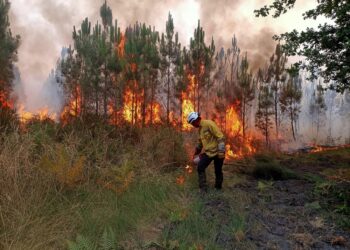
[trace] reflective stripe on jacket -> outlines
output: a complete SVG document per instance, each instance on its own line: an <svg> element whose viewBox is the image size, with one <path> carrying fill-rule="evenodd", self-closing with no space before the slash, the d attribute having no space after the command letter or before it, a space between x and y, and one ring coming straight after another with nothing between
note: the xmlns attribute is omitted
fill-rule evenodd
<svg viewBox="0 0 350 250"><path fill-rule="evenodd" d="M216 124L216 123L210 120L201 120L199 130L199 143L197 147L198 149L202 149L203 148L205 153L210 157L213 157L217 155L218 151L218 145L220 142L224 142L225 139L223 134L219 128Z"/></svg>

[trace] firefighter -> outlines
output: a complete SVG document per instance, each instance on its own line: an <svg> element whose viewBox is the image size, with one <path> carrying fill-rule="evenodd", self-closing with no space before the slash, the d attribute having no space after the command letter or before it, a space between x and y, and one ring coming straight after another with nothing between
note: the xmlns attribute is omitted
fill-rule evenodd
<svg viewBox="0 0 350 250"><path fill-rule="evenodd" d="M195 112L192 112L188 115L187 122L193 126L199 129L199 142L196 147L193 159L195 163L198 163L197 167L199 182L199 187L202 192L207 192L208 187L206 180L206 175L205 170L213 160L214 161L215 173L216 180L215 181L215 188L221 191L223 179L223 175L222 168L225 156L225 139L223 134L219 128L216 123L210 120L202 120L199 113ZM205 153L200 154L203 148Z"/></svg>

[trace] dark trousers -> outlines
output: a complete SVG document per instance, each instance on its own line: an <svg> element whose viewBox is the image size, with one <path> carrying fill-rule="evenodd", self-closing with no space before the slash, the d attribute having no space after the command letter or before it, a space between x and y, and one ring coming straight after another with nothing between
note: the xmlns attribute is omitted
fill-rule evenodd
<svg viewBox="0 0 350 250"><path fill-rule="evenodd" d="M221 189L222 187L223 177L222 168L224 160L223 158L219 158L218 156L213 157L209 157L205 154L203 154L198 164L198 168L197 168L199 180L199 188L205 190L208 188L206 179L206 175L205 170L214 159L215 177L216 177L215 184L215 188L217 189Z"/></svg>

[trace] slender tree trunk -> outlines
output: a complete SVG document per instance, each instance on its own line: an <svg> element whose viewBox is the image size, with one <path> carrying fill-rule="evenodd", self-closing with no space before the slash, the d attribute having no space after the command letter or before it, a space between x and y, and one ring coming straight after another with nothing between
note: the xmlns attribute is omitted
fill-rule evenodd
<svg viewBox="0 0 350 250"><path fill-rule="evenodd" d="M99 109L99 105L98 94L98 90L96 86L95 88L95 114L98 115L99 111L98 113Z"/></svg>
<svg viewBox="0 0 350 250"><path fill-rule="evenodd" d="M75 105L74 110L76 118L77 117L79 116L78 112L78 108L79 102L78 104L79 99L78 94L79 96L78 89L78 84L76 84L75 91L75 95L74 93L75 97Z"/></svg>
<svg viewBox="0 0 350 250"><path fill-rule="evenodd" d="M147 105L145 104L147 104L146 89L145 87L144 89L143 99L142 108L142 127L144 127L146 123L146 109Z"/></svg>
<svg viewBox="0 0 350 250"><path fill-rule="evenodd" d="M149 77L149 79L150 83L149 83L151 86L151 102L150 117L150 124L153 124L153 113L154 97L154 88L155 90L153 78L152 73Z"/></svg>
<svg viewBox="0 0 350 250"><path fill-rule="evenodd" d="M296 141L295 133L294 128L294 119L293 104L291 100L290 114L291 124L291 128L294 141Z"/></svg>
<svg viewBox="0 0 350 250"><path fill-rule="evenodd" d="M135 123L135 91L133 87L132 94L132 98L131 113L131 124L134 125Z"/></svg>
<svg viewBox="0 0 350 250"><path fill-rule="evenodd" d="M246 126L246 101L244 97L243 96L242 103L242 122L243 130L242 128L243 136L243 140L245 140Z"/></svg>
<svg viewBox="0 0 350 250"><path fill-rule="evenodd" d="M200 85L199 76L198 78L196 79L197 83L197 112L200 112ZM198 73L198 77L199 75Z"/></svg>
<svg viewBox="0 0 350 250"><path fill-rule="evenodd" d="M268 136L269 123L268 122L268 108L265 108L265 140L267 149L269 147L268 140L269 139Z"/></svg>
<svg viewBox="0 0 350 250"><path fill-rule="evenodd" d="M107 84L108 80L107 77L106 62L105 65L105 69L104 76L105 74L104 85L104 94L103 98L104 97L103 101L104 115L105 120L107 117L107 88L108 82Z"/></svg>
<svg viewBox="0 0 350 250"><path fill-rule="evenodd" d="M319 128L319 124L320 126L319 122L320 124L319 117L319 108L317 108L317 115L316 113L317 117L316 130L316 144L318 140Z"/></svg>
<svg viewBox="0 0 350 250"><path fill-rule="evenodd" d="M171 124L170 123L170 65L168 65L167 74L167 125Z"/></svg>
<svg viewBox="0 0 350 250"><path fill-rule="evenodd" d="M278 117L278 94L277 83L276 81L276 86L274 98L274 103L275 119L276 135L277 141L279 138Z"/></svg>

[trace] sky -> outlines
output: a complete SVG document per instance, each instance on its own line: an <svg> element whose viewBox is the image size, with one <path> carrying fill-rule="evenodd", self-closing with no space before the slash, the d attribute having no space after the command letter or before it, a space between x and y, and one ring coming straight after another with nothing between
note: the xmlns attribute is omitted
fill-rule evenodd
<svg viewBox="0 0 350 250"><path fill-rule="evenodd" d="M206 33L206 38L208 42L214 37L217 49L221 47L229 48L233 35L238 39L238 44L242 52L247 52L249 57L252 61L252 67L256 68L265 62L273 52L275 45L272 41L272 35L277 34L295 29L302 30L309 26L315 27L321 21L303 20L302 13L316 5L316 0L298 0L294 9L278 19L269 18L256 18L253 11L267 3L271 4L272 0L150 0L107 0L113 11L113 18L117 19L122 29L136 21L143 22L153 26L161 32L165 30L165 24L169 12L173 15L175 28L179 33L179 37L182 44L187 46L199 19ZM34 99L39 98L31 93L39 93L50 72L54 68L59 57L62 47L72 45L72 34L73 26L79 27L83 19L87 16L94 24L99 18L99 9L105 0L11 0L10 20L12 32L21 36L21 45L19 49L19 59L17 64L19 68L28 104L32 103Z"/></svg>

